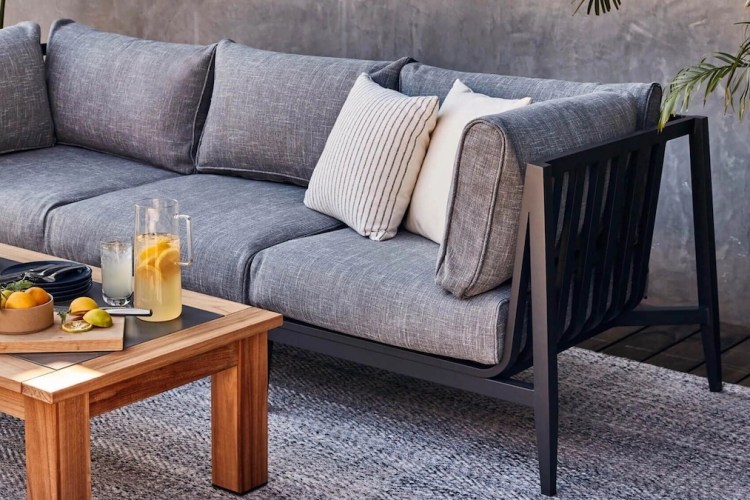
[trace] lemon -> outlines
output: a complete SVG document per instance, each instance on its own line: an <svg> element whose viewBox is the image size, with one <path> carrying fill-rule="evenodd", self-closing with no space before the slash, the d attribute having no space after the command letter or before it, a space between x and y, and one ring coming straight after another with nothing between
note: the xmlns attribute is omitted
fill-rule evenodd
<svg viewBox="0 0 750 500"><path fill-rule="evenodd" d="M8 297L14 293L14 291L9 289L3 289L0 293L0 309L5 308L6 308L6 302Z"/></svg>
<svg viewBox="0 0 750 500"><path fill-rule="evenodd" d="M67 321L61 326L64 331L68 333L82 333L92 330L93 326L87 322L82 320L70 320L72 321Z"/></svg>
<svg viewBox="0 0 750 500"><path fill-rule="evenodd" d="M30 296L35 300L36 305L40 305L45 304L51 300L50 295L46 291L39 287L31 287L24 292Z"/></svg>
<svg viewBox="0 0 750 500"><path fill-rule="evenodd" d="M106 328L111 327L113 323L110 314L106 311L99 309L92 309L86 313L83 317L83 321L97 327Z"/></svg>
<svg viewBox="0 0 750 500"><path fill-rule="evenodd" d="M97 309L98 305L95 300L89 297L78 297L72 301L69 308L69 312L75 314L84 313L93 309Z"/></svg>
<svg viewBox="0 0 750 500"><path fill-rule="evenodd" d="M10 309L25 309L35 307L38 305L32 296L20 291L18 292L13 292L6 300L5 308Z"/></svg>

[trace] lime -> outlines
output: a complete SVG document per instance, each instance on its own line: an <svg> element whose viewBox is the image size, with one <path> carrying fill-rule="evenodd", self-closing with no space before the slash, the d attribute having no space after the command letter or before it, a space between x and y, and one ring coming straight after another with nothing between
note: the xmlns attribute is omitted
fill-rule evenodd
<svg viewBox="0 0 750 500"><path fill-rule="evenodd" d="M71 321L67 321L61 325L64 332L71 333L83 333L89 331L93 328L92 325L85 321L81 320L73 320Z"/></svg>

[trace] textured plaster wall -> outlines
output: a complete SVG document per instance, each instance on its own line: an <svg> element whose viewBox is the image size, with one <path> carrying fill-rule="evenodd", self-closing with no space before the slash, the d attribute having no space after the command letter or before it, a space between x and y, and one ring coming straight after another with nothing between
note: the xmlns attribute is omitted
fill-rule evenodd
<svg viewBox="0 0 750 500"><path fill-rule="evenodd" d="M742 0L624 0L622 11L600 18L572 15L570 0L329 0L199 0L8 0L6 21L37 20L45 31L54 18L70 17L104 30L163 40L205 44L226 37L261 48L302 53L367 58L393 58L407 54L429 64L465 70L590 81L666 81L681 67L695 62L716 48L732 52L742 39L742 28L732 24L750 15ZM710 116L719 278L723 321L750 326L750 122L741 123L732 116L724 116L722 100L714 97L704 109L698 101L690 111ZM689 302L695 296L690 186L685 143L672 146L667 159L651 263L650 300L663 303Z"/></svg>

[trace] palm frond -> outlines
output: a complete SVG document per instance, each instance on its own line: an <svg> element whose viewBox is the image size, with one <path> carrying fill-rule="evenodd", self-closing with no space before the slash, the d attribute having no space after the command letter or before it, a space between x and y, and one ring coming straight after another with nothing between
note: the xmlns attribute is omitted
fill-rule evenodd
<svg viewBox="0 0 750 500"><path fill-rule="evenodd" d="M582 6L588 1L587 14L588 15L592 14L592 9L597 16L611 11L613 7L619 10L622 0L576 0L572 0L571 4L578 4L574 12L574 15L579 12Z"/></svg>
<svg viewBox="0 0 750 500"><path fill-rule="evenodd" d="M741 45L737 53L733 54L722 52L715 53L714 58L719 64L709 63L704 59L697 64L680 70L669 85L668 94L663 103L658 127L662 129L676 110L682 112L688 109L691 99L698 90L703 87L703 102L723 84L724 90L724 100L725 112L731 110L736 111L741 121L750 103L750 39L746 39Z"/></svg>

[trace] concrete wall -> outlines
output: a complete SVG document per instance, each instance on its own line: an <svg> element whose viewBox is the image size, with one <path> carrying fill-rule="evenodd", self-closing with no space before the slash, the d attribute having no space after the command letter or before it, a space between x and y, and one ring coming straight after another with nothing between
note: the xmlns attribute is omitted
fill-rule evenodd
<svg viewBox="0 0 750 500"><path fill-rule="evenodd" d="M337 0L129 0L8 0L6 23L36 19L46 30L53 19L67 16L101 29L155 39L205 44L226 37L261 48L302 53L367 58L393 58L407 54L429 64L465 70L589 81L668 81L679 68L693 63L714 50L734 51L743 37L743 29L732 24L750 16L742 0L707 2L703 0L624 0L622 11L602 17L571 16L571 0ZM710 116L722 320L750 326L750 155L748 123L723 114L722 100L713 97L705 108L697 101L690 111ZM651 264L650 301L677 304L695 297L689 177L685 142L671 147L667 160Z"/></svg>

